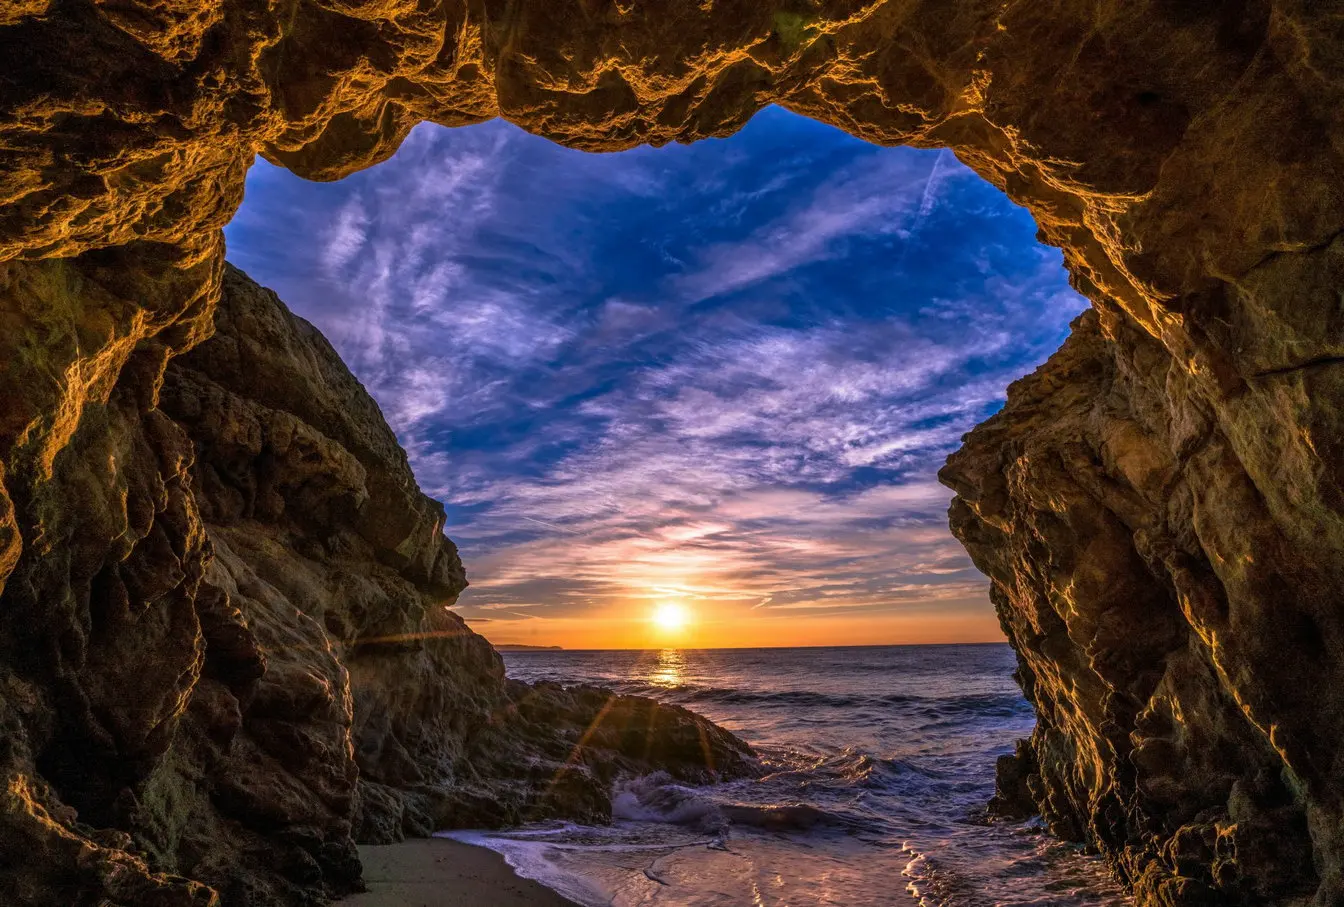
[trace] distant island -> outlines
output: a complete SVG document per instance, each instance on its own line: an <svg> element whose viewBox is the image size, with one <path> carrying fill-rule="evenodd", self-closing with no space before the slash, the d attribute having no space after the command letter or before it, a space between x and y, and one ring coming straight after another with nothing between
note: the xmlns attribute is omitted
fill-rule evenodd
<svg viewBox="0 0 1344 907"><path fill-rule="evenodd" d="M561 646L544 646L517 644L495 644L494 648L498 651L554 651L563 650Z"/></svg>

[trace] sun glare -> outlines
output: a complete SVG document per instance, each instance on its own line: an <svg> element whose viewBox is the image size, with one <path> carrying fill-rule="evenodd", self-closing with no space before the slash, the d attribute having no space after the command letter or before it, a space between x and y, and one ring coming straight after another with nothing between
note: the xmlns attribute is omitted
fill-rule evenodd
<svg viewBox="0 0 1344 907"><path fill-rule="evenodd" d="M683 605L672 602L666 602L657 606L652 616L652 622L661 630L667 632L676 632L686 627L690 619L689 611Z"/></svg>

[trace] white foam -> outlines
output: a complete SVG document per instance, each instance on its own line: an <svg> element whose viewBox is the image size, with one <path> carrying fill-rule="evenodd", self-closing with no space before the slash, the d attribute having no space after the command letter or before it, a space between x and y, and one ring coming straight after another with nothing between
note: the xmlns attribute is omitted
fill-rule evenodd
<svg viewBox="0 0 1344 907"><path fill-rule="evenodd" d="M626 780L617 784L613 792L612 807L613 818L619 820L687 825L694 825L707 828L721 824L721 817L715 804L705 793L674 783L666 773L659 773Z"/></svg>
<svg viewBox="0 0 1344 907"><path fill-rule="evenodd" d="M561 834L576 827L563 826L558 828L534 830L516 836L504 837L480 831L459 831L437 832L434 836L446 838L470 845L484 847L502 855L509 866L519 876L536 882L585 907L609 907L613 900L613 894L600 888L594 880L585 878L565 869L553 857L558 848L544 840L536 840L551 834Z"/></svg>

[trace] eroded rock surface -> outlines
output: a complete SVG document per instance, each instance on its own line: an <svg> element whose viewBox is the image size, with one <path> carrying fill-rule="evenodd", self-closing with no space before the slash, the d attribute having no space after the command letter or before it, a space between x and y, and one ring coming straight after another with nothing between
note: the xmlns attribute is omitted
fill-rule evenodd
<svg viewBox="0 0 1344 907"><path fill-rule="evenodd" d="M1340 749L1344 728L1334 690L1341 677L1338 534L1324 505L1298 515L1290 507L1334 479L1318 460L1309 472L1288 443L1275 444L1251 426L1309 410L1311 399L1339 399L1341 372L1328 366L1301 369L1251 380L1224 411L1147 335L1116 315L1091 310L1079 319L1067 344L1036 372L1011 386L1006 409L971 433L940 476L959 493L952 506L952 528L988 576L1001 623L1018 653L1020 681L1040 718L1032 739L1000 762L998 807L1011 816L1032 800L1061 836L1098 845L1135 887L1142 903L1218 905L1340 903Z"/></svg>
<svg viewBox="0 0 1344 907"><path fill-rule="evenodd" d="M686 711L601 691L507 682L499 655L448 609L467 582L455 548L443 535L443 508L419 493L401 449L374 404L315 328L291 315L275 296L229 268L211 339L167 364L163 348L138 350L120 374L105 405L89 405L33 504L61 543L23 551L6 587L0 695L0 761L7 785L0 813L0 901L7 905L303 905L358 888L361 871L353 842L385 842L452 826L495 826L556 815L594 822L610 818L610 787L618 775L665 771L691 782L750 772L755 762L740 740Z"/></svg>
<svg viewBox="0 0 1344 907"><path fill-rule="evenodd" d="M251 461L252 439L223 437L219 461L201 450L203 498L193 492L192 438L155 404L163 361L202 340L221 292L222 226L240 202L245 169L257 153L308 178L333 179L388 157L416 121L457 125L499 115L560 142L594 151L725 134L772 101L877 142L945 146L1031 212L1097 311L949 467L956 529L987 573L1041 718L1024 781L1061 831L1091 840L1154 904L1344 902L1344 688L1340 366L1344 359L1344 20L1335 4L1305 0L1061 0L1049 4L992 0L640 0L299 0L295 2L16 0L0 12L0 468L0 575L6 619L0 645L0 716L5 773L15 846L31 847L64 813L31 770L34 761L95 826L127 822L144 804L119 792L160 770L184 721L229 722L226 696L253 695L277 714L298 704L268 695L229 608L187 607L214 588L327 614L313 570L281 580L267 539L237 522L304 507L350 513L362 468L370 502L409 500L379 478L372 438L317 444L304 410ZM431 597L445 589L433 546L402 546L393 512L353 517L335 548L299 529L312 564L375 552L387 574ZM81 872L196 898L185 882L116 869L119 850L90 843L92 828L48 846L84 854ZM274 628L340 646L375 626L388 590L375 578L354 590L369 607L351 623ZM411 783L397 750L416 746L416 722L378 730L367 785ZM312 706L331 721L293 749L334 747L344 695L324 668L309 686ZM198 720L186 706L202 675L218 686L221 715ZM79 743L104 780L82 785L54 740ZM336 773L305 809L340 811L351 782ZM378 817L426 809L406 798L378 807ZM348 665L351 676L386 653L373 646ZM219 520L218 557L209 558L209 521ZM370 685L371 701L394 701L399 692ZM440 721L429 698L405 706ZM289 413L278 398L247 404Z"/></svg>

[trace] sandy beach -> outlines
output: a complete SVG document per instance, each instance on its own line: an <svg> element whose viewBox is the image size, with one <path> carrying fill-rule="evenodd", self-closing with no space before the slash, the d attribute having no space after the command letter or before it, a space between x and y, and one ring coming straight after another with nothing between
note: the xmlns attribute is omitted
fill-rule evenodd
<svg viewBox="0 0 1344 907"><path fill-rule="evenodd" d="M361 846L359 850L368 891L339 901L340 907L578 907L573 902L532 881L518 877L500 855L488 849L436 838L411 840L387 846Z"/></svg>

